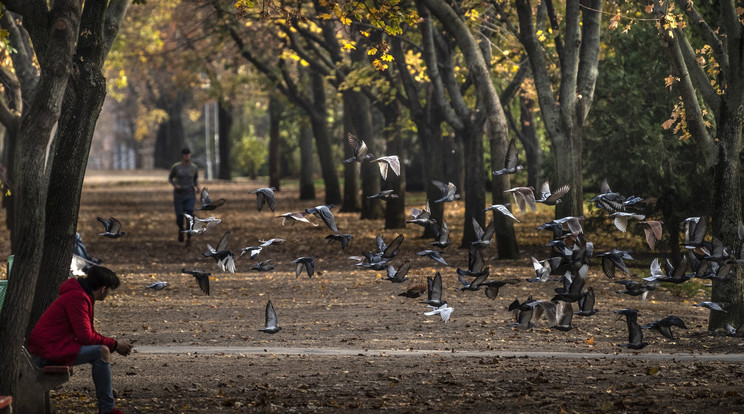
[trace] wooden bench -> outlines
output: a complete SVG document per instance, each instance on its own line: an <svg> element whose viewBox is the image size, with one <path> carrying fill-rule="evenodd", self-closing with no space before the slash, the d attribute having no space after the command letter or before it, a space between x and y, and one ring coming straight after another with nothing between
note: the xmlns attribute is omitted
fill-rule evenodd
<svg viewBox="0 0 744 414"><path fill-rule="evenodd" d="M42 368L36 367L33 363L30 355L24 346L22 352L23 358L15 402L15 407L17 412L27 414L51 414L53 411L50 400L49 391L63 384L68 381L73 373L73 368L69 366L46 366Z"/></svg>
<svg viewBox="0 0 744 414"><path fill-rule="evenodd" d="M0 414L12 414L12 404L13 400L11 396L0 396Z"/></svg>

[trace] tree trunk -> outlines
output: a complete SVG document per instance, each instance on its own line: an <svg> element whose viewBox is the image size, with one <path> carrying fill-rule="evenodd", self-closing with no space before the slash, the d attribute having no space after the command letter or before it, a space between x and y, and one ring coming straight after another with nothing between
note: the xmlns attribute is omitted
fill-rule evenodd
<svg viewBox="0 0 744 414"><path fill-rule="evenodd" d="M356 162L344 163L344 197L340 212L356 212L361 211L361 200L359 194L360 163ZM353 111L354 99L349 91L342 93L343 107L344 110L343 115L345 133L343 138L344 146L344 159L348 159L354 156L353 151L346 141L349 133L359 137L359 133L356 128L356 123L354 119L354 109Z"/></svg>
<svg viewBox="0 0 744 414"><path fill-rule="evenodd" d="M464 130L459 132L464 149L465 167L464 181L465 185L461 193L465 200L465 218L463 226L463 235L461 245L462 248L467 248L471 246L471 243L477 239L472 225L468 225L474 217L479 223L484 223L485 191L483 135L483 120L473 122L467 122Z"/></svg>
<svg viewBox="0 0 744 414"><path fill-rule="evenodd" d="M176 99L170 99L159 107L165 110L168 115L168 119L159 126L156 137L154 156L154 164L155 168L169 169L174 162L178 161L180 152L185 143L184 133L182 120L183 100L181 96Z"/></svg>
<svg viewBox="0 0 744 414"><path fill-rule="evenodd" d="M307 127L303 120L299 133L300 163L300 173L299 182L300 200L314 200L316 196L314 184L313 151L312 147L313 141L313 137L311 129Z"/></svg>
<svg viewBox="0 0 744 414"><path fill-rule="evenodd" d="M269 187L274 187L276 191L280 191L281 166L281 154L279 149L280 139L280 123L284 110L284 106L279 97L272 94L269 98L269 110L270 122L269 145L268 165L269 169ZM312 152L311 154L310 163L312 163ZM313 189L313 199L314 197L314 187ZM301 187L300 192L303 192ZM310 174L312 177L312 170Z"/></svg>
<svg viewBox="0 0 744 414"><path fill-rule="evenodd" d="M385 189L392 189L397 198L390 199L386 202L385 217L385 228L390 229L405 228L406 223L405 210L406 176L406 170L405 165L406 153L402 135L400 128L395 127L400 119L401 110L400 105L396 100L384 107L383 113L386 127L391 128L390 132L391 136L387 147L389 155L398 155L400 162L400 177L390 177L385 185Z"/></svg>
<svg viewBox="0 0 744 414"><path fill-rule="evenodd" d="M383 146L379 144L380 139L376 137L374 133L371 113L372 109L368 98L360 92L349 92L352 111L350 116L354 121L358 138L364 140L368 147L370 152L375 158L381 155ZM360 172L362 182L361 209L361 219L380 219L384 217L380 198L370 199L366 197L380 192L380 176L379 167L376 162L365 161L361 163ZM391 171L388 180L393 179L394 174Z"/></svg>
<svg viewBox="0 0 744 414"><path fill-rule="evenodd" d="M325 187L325 204L335 204L341 202L341 192L331 145L329 139L330 134L326 118L327 110L323 76L318 73L311 74L312 82L314 109L311 120L318 155Z"/></svg>
<svg viewBox="0 0 744 414"><path fill-rule="evenodd" d="M233 108L231 104L218 99L219 142L218 147L218 152L220 155L220 159L218 171L218 178L222 180L231 180L231 155L232 141L231 132L233 121L233 116L232 112Z"/></svg>
<svg viewBox="0 0 744 414"><path fill-rule="evenodd" d="M498 259L515 259L519 257L519 249L512 219L507 217L499 212L494 210L491 215L490 219L494 220L495 228L495 237L498 255ZM504 191L509 189L511 186L509 175L492 176L491 186L492 204L505 204L510 202L510 198ZM491 138L490 146L491 158L491 169L495 170L503 168L503 161L506 155L506 147L500 142L498 142L499 138L496 134L488 133ZM486 219L481 225L486 226L490 220ZM511 206L513 211L516 206Z"/></svg>
<svg viewBox="0 0 744 414"><path fill-rule="evenodd" d="M539 187L542 182L542 152L540 148L540 143L537 135L534 116L532 110L534 106L534 100L520 96L519 98L520 112L520 133L518 134L521 143L525 151L525 156L528 176L527 185L534 188L539 191ZM559 188L563 184L557 183L552 183L555 188Z"/></svg>
<svg viewBox="0 0 744 414"><path fill-rule="evenodd" d="M560 218L568 216L579 216L583 215L583 185L581 171L581 159L580 155L581 147L581 142L580 137L572 136L552 136L553 144L551 148L553 153L554 172L555 186L561 186L568 183L571 187L571 191L568 192L555 207L555 217Z"/></svg>

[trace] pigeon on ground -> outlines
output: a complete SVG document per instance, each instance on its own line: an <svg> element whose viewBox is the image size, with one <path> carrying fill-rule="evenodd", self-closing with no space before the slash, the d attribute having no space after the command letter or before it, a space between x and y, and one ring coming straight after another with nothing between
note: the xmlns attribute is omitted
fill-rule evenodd
<svg viewBox="0 0 744 414"><path fill-rule="evenodd" d="M409 283L407 290L397 295L409 298L416 298L420 297L423 293L427 291L427 284L423 283Z"/></svg>
<svg viewBox="0 0 744 414"><path fill-rule="evenodd" d="M289 226L293 226L297 221L305 222L314 226L318 226L319 225L311 222L305 217L308 213L302 212L289 212L275 217L282 217L282 225L286 225L287 222Z"/></svg>
<svg viewBox="0 0 744 414"><path fill-rule="evenodd" d="M223 198L213 201L210 197L208 193L208 189L205 187L203 187L200 196L200 200L203 205L195 210L202 210L209 211L214 210L219 207L225 204L226 200Z"/></svg>
<svg viewBox="0 0 744 414"><path fill-rule="evenodd" d="M615 311L614 312L617 316L616 321L620 319L624 314L627 323L629 335L629 339L627 344L618 344L618 346L633 349L642 349L649 344L643 341L643 333L637 321L637 310L633 309L626 309L628 308Z"/></svg>
<svg viewBox="0 0 744 414"><path fill-rule="evenodd" d="M105 232L99 234L99 236L115 239L127 234L121 231L121 224L117 218L111 217L107 220L97 216L97 220L102 223L105 229Z"/></svg>
<svg viewBox="0 0 744 414"><path fill-rule="evenodd" d="M537 203L542 203L548 205L555 205L561 202L561 198L570 190L570 186L567 184L561 187L557 190L555 192L551 192L548 181L545 181L542 185L540 189L539 198L534 201Z"/></svg>
<svg viewBox="0 0 744 414"><path fill-rule="evenodd" d="M443 303L443 304L437 307L429 305L431 306L428 306L434 309L423 314L429 316L439 314L442 320L446 323L449 321L452 312L453 312L454 308L450 307L447 303Z"/></svg>
<svg viewBox="0 0 744 414"><path fill-rule="evenodd" d="M528 207L532 212L536 211L536 201L534 195L534 187L515 187L508 190L503 191L506 193L511 193L513 197L515 203L519 209L521 214L526 213Z"/></svg>
<svg viewBox="0 0 744 414"><path fill-rule="evenodd" d="M582 316L591 316L598 312L598 309L594 309L595 301L595 293L592 287L588 287L583 293L581 298L578 303L580 311L575 314Z"/></svg>
<svg viewBox="0 0 744 414"><path fill-rule="evenodd" d="M448 226L446 220L443 219L443 223L441 227L434 221L432 220L431 226L434 233L435 241L429 244L443 249L447 247L451 244L451 240L449 238L450 231Z"/></svg>
<svg viewBox="0 0 744 414"><path fill-rule="evenodd" d="M498 211L504 215L518 222L521 222L510 212L509 208L511 204L509 203L505 203L507 204L494 204L483 210L485 212L493 210L497 210Z"/></svg>
<svg viewBox="0 0 744 414"><path fill-rule="evenodd" d="M296 277L299 277L302 271L303 267L305 268L306 272L311 279L314 274L315 270L315 259L312 257L299 257L291 262L296 264Z"/></svg>
<svg viewBox="0 0 744 414"><path fill-rule="evenodd" d="M460 194L456 194L457 188L451 181L446 184L437 180L430 181L441 191L442 197L439 199L434 201L435 203L444 202L451 202L461 197Z"/></svg>
<svg viewBox="0 0 744 414"><path fill-rule="evenodd" d="M260 213L265 203L266 203L273 213L275 211L276 203L274 195L275 187L270 187L268 188L260 188L250 192L256 194L257 198L257 208Z"/></svg>
<svg viewBox="0 0 744 414"><path fill-rule="evenodd" d="M479 247L484 247L488 246L492 243L495 232L495 223L492 219L484 231L474 216L472 219L472 224L475 232L476 240L470 243L474 246Z"/></svg>
<svg viewBox="0 0 744 414"><path fill-rule="evenodd" d="M493 171L491 175L497 176L507 174L514 174L520 170L523 169L522 165L518 165L518 158L516 146L514 137L512 138L508 144L507 151L505 155L504 168L499 170Z"/></svg>
<svg viewBox="0 0 744 414"><path fill-rule="evenodd" d="M374 156L368 152L368 148L366 144L363 140L358 139L354 134L348 133L347 136L347 142L350 147L352 151L353 155L352 157L344 160L341 162L345 163L360 162L371 158Z"/></svg>
<svg viewBox="0 0 744 414"><path fill-rule="evenodd" d="M410 267L410 261L406 260L397 270L391 265L388 266L387 271L387 277L383 280L388 280L394 283L401 283L409 279L405 276L408 274Z"/></svg>
<svg viewBox="0 0 744 414"><path fill-rule="evenodd" d="M384 156L377 158L371 161L378 163L380 169L380 173L383 179L383 180L387 179L388 166L394 172L396 176L400 176L400 163L399 159L397 155L393 155L391 156Z"/></svg>
<svg viewBox="0 0 744 414"><path fill-rule="evenodd" d="M674 340L674 336L671 327L675 326L679 327L683 329L687 329L687 328L683 321L679 317L671 315L661 319L647 324L640 327L643 329L654 329L658 331L661 335L671 340Z"/></svg>
<svg viewBox="0 0 744 414"><path fill-rule="evenodd" d="M207 252L201 254L206 257L213 257L222 271L228 271L231 273L235 273L234 254L230 251L226 249L230 239L230 231L226 231L215 248L207 244Z"/></svg>
<svg viewBox="0 0 744 414"><path fill-rule="evenodd" d="M325 239L329 240L328 243L329 245L335 241L336 241L340 242L342 249L344 249L348 246L350 242L353 237L353 235L349 234L333 234L326 236Z"/></svg>
<svg viewBox="0 0 744 414"><path fill-rule="evenodd" d="M702 301L693 305L693 306L700 307L709 308L707 309L723 312L727 312L724 308L725 305L723 303L719 302L706 301Z"/></svg>
<svg viewBox="0 0 744 414"><path fill-rule="evenodd" d="M493 300L498 296L499 290L502 286L509 284L515 284L519 283L520 279L508 279L504 280L488 280L479 284L486 287L485 292L486 297Z"/></svg>
<svg viewBox="0 0 744 414"><path fill-rule="evenodd" d="M260 271L258 272L270 271L275 269L275 265L268 263L272 260L271 259L267 259L267 260L256 263L252 265L250 269Z"/></svg>
<svg viewBox="0 0 744 414"><path fill-rule="evenodd" d="M421 256L427 256L432 259L444 265L448 265L448 264L442 257L440 253L440 252L428 249L415 253L418 255Z"/></svg>
<svg viewBox="0 0 744 414"><path fill-rule="evenodd" d="M442 300L442 283L441 274L437 271L434 277L427 277L427 287L428 297L426 301L421 302L436 308L442 306L448 302Z"/></svg>
<svg viewBox="0 0 744 414"><path fill-rule="evenodd" d="M663 222L654 220L649 220L645 221L640 222L643 226L644 231L647 244L651 250L654 250L656 243L662 238L663 232L662 226Z"/></svg>
<svg viewBox="0 0 744 414"><path fill-rule="evenodd" d="M279 332L282 328L277 325L277 316L271 301L269 300L267 303L265 311L265 327L258 330L260 331L272 334Z"/></svg>
<svg viewBox="0 0 744 414"><path fill-rule="evenodd" d="M321 219L331 231L338 234L338 229L336 225L335 219L331 211L334 206L333 203L329 205L321 205L311 208L305 210L305 213L312 214Z"/></svg>
<svg viewBox="0 0 744 414"><path fill-rule="evenodd" d="M157 281L145 287L151 289L158 291L163 289L171 285L168 282L164 281Z"/></svg>
<svg viewBox="0 0 744 414"><path fill-rule="evenodd" d="M200 234L208 231L214 228L223 221L212 216L205 219L201 219L197 216L193 216L187 213L184 213L183 216L187 219L188 223L188 228L182 231L183 233Z"/></svg>
<svg viewBox="0 0 744 414"><path fill-rule="evenodd" d="M622 232L626 232L628 223L630 219L640 220L644 220L646 216L639 214L623 212L615 212L610 215L610 217L613 217L616 228Z"/></svg>
<svg viewBox="0 0 744 414"><path fill-rule="evenodd" d="M388 201L388 200L398 198L398 195L394 193L394 190L384 190L369 196L367 196L368 199L372 199L379 198L383 200Z"/></svg>
<svg viewBox="0 0 744 414"><path fill-rule="evenodd" d="M182 272L185 273L190 274L194 276L200 288L206 295L210 295L209 276L211 276L211 273L198 270L188 270L183 267Z"/></svg>

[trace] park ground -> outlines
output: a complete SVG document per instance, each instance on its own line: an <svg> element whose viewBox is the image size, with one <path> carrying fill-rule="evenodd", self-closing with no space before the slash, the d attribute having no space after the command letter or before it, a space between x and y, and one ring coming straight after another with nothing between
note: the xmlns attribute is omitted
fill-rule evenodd
<svg viewBox="0 0 744 414"><path fill-rule="evenodd" d="M622 287L602 275L599 260L593 259L588 284L596 290L598 314L588 318L575 317L570 332L549 329L544 318L526 331L507 326L513 319L506 307L515 299L550 299L557 283L506 285L493 301L480 292L457 292L456 267L467 268L467 250L458 248L462 231L464 201L452 202L445 207L453 244L443 253L447 267L414 253L430 247L417 226L385 231L383 220L358 220L358 214L334 211L340 232L355 236L345 251L324 239L331 232L322 225L282 226L276 215L322 204L322 192L315 201L299 201L294 183L288 181L277 194L277 210L257 212L253 190L267 183L259 181L205 182L213 199L226 198L226 205L210 213L224 221L214 230L194 237L189 248L178 242L167 171L89 173L85 181L78 229L90 253L122 277L122 287L96 307L96 327L101 334L134 340L135 352L128 357L116 356L112 368L118 405L125 413L298 412L378 411L419 412L698 412L744 412L744 339L707 331L709 311L691 305L709 298L709 288L699 281L654 290L646 301L615 293ZM397 295L407 287L382 280L384 272L357 268L349 257L374 249L377 233L389 241L399 234L407 236L393 265L411 260L410 280L422 282L439 270L443 275L444 297L455 310L449 323L424 315L427 305ZM534 227L552 218L550 209L544 208L520 217L516 228L522 254L520 260L495 260L495 246L486 251L492 279L533 277L530 255L546 259L549 233L538 233ZM263 273L248 270L254 262L245 256L236 261L236 274L221 272L212 259L202 256L208 242L214 247L227 229L231 232L230 250L257 244L259 239L284 238L287 242L265 248L257 260L271 259L277 269ZM616 321L612 310L638 308L641 325L674 313L685 321L688 330L676 330L672 341L652 331L644 331L647 347L637 352L616 346L628 342L625 321ZM622 235L608 226L596 226L586 234L599 251L632 247L637 260L629 264L635 280L648 274L648 261L665 253L649 252L638 229ZM97 412L89 367L77 367L71 381L51 393L53 404L60 413ZM127 235L115 240L100 238L97 216L119 218ZM274 303L282 331L274 335L262 334L266 301ZM211 296L202 294L191 275L181 273L182 268L211 271ZM316 276L296 275L292 260L303 255L316 257ZM424 207L424 194L408 194L407 207ZM144 288L154 281L167 281L171 286L159 292ZM7 237L0 241L0 254L9 255Z"/></svg>

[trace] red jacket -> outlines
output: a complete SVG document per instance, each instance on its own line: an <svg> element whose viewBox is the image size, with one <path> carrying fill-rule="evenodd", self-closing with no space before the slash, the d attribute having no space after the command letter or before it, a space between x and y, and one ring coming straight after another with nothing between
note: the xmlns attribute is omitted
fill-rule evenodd
<svg viewBox="0 0 744 414"><path fill-rule="evenodd" d="M30 353L50 361L65 365L72 365L83 345L106 345L110 351L114 351L116 342L114 338L105 337L97 333L93 327L94 313L94 300L91 293L84 288L85 282L72 278L62 283L59 289L59 296L42 315L32 331L28 343L28 349Z"/></svg>

